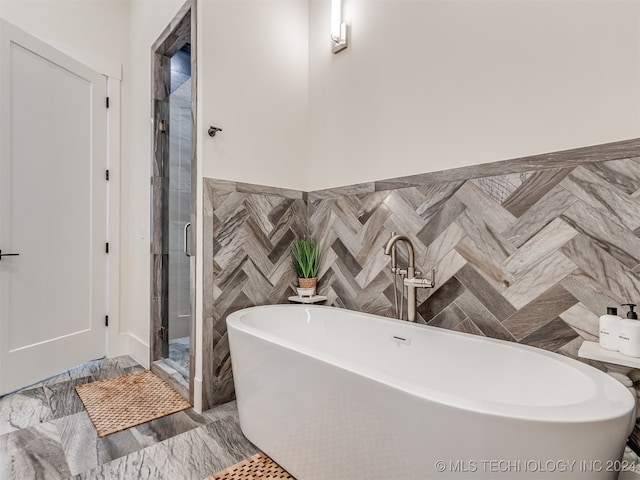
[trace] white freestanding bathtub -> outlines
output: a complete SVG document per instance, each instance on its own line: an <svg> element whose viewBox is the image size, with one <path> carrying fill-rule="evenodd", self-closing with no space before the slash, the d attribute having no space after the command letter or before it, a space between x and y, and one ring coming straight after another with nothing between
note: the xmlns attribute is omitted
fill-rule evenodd
<svg viewBox="0 0 640 480"><path fill-rule="evenodd" d="M299 480L421 480L445 478L614 479L626 466L619 463L634 420L635 402L628 390L603 372L572 359L527 346L330 307L295 305L277 305L251 308L233 313L227 319L235 386L241 427L245 436Z"/></svg>

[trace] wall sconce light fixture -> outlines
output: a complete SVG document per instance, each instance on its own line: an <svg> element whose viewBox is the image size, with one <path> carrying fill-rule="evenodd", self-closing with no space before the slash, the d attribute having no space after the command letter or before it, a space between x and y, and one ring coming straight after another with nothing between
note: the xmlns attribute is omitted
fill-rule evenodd
<svg viewBox="0 0 640 480"><path fill-rule="evenodd" d="M331 0L331 32L332 52L335 54L347 48L347 38L348 28L347 24L342 22L341 11L341 0Z"/></svg>

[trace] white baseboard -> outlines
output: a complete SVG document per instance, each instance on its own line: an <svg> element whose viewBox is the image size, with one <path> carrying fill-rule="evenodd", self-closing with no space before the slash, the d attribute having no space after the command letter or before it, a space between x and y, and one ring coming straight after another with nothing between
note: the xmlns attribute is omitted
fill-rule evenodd
<svg viewBox="0 0 640 480"><path fill-rule="evenodd" d="M145 368L149 368L150 349L148 344L144 342L132 334L125 334L128 338L128 354L135 360Z"/></svg>

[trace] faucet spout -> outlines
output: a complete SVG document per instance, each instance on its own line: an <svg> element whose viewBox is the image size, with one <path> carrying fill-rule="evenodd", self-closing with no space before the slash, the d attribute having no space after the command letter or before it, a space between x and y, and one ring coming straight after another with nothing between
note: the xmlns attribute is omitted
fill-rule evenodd
<svg viewBox="0 0 640 480"><path fill-rule="evenodd" d="M387 243L384 251L386 255L392 255L392 272L394 275L398 275L400 271L397 267L395 260L395 246L397 242L401 241L406 245L408 252L408 263L406 273L406 279L411 280L415 279L415 252L411 241L406 235L392 235L392 236ZM408 321L415 322L416 318L416 312L417 308L416 303L416 287L412 284L406 284L407 288L407 313ZM401 316L401 309L399 314Z"/></svg>
<svg viewBox="0 0 640 480"><path fill-rule="evenodd" d="M416 278L415 261L415 253L413 245L410 239L404 235L398 235L393 232L391 237L384 248L384 254L392 256L391 266L391 270L394 276L394 298L396 294L395 280L398 275L402 276L406 275L402 282L403 286L407 288L407 320L411 322L416 322L417 304L417 297L416 292L417 288L433 288L435 284L435 277L433 273L430 280L422 278ZM406 245L408 253L408 263L406 271L398 268L397 265L395 246L400 240ZM402 316L402 302L399 311L396 298L396 312L400 319ZM403 289L401 292L401 301L404 296Z"/></svg>
<svg viewBox="0 0 640 480"><path fill-rule="evenodd" d="M407 247L408 253L408 270L411 269L411 274L413 275L408 278L412 278L415 271L415 255L413 246L410 239L404 235L393 235L386 244L384 252L387 255L393 255L394 251L393 249L395 245L399 241L403 241Z"/></svg>

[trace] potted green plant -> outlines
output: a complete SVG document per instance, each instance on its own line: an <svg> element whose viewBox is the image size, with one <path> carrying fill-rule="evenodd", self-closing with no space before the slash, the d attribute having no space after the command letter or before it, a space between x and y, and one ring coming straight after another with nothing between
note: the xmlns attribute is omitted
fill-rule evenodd
<svg viewBox="0 0 640 480"><path fill-rule="evenodd" d="M313 296L316 292L317 276L319 268L320 248L317 240L310 238L301 238L295 240L291 247L291 255L293 266L298 278L300 288L298 292L300 296ZM310 289L306 292L300 292L300 289Z"/></svg>

